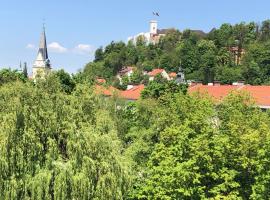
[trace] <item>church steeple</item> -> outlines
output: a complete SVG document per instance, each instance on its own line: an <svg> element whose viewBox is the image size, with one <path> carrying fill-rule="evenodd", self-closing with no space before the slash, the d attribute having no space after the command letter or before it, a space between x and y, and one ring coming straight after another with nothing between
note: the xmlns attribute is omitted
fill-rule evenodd
<svg viewBox="0 0 270 200"><path fill-rule="evenodd" d="M46 60L48 59L47 46L46 39L45 28L43 24L43 30L41 34L40 42L39 47L39 53L41 53L43 60L47 61Z"/></svg>
<svg viewBox="0 0 270 200"><path fill-rule="evenodd" d="M44 24L43 27L43 29L40 38L39 48L36 60L35 61L33 67L33 78L35 78L39 72L40 76L43 76L49 72L50 72L51 68L50 61L48 55L46 39L45 28Z"/></svg>

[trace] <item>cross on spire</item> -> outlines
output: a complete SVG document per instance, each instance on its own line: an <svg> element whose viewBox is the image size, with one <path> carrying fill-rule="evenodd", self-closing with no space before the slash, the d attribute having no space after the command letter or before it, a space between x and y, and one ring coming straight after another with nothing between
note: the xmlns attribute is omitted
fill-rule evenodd
<svg viewBox="0 0 270 200"><path fill-rule="evenodd" d="M45 18L43 18L43 29L45 32Z"/></svg>

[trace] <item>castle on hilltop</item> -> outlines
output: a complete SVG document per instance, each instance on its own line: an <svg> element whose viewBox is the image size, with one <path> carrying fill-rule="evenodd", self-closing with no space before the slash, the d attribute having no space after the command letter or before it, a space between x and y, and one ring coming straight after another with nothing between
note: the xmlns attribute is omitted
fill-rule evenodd
<svg viewBox="0 0 270 200"><path fill-rule="evenodd" d="M45 28L43 25L43 30L41 34L39 48L36 60L35 60L33 65L32 72L33 72L32 77L34 80L38 77L44 78L47 75L51 72L51 66L50 61L48 55L46 39Z"/></svg>
<svg viewBox="0 0 270 200"><path fill-rule="evenodd" d="M145 33L145 32L140 33L134 36L128 38L128 41L133 41L135 44L139 38L143 38L147 43L157 44L162 36L165 36L168 31L172 29L158 29L158 22L155 20L151 20L150 23L150 31Z"/></svg>

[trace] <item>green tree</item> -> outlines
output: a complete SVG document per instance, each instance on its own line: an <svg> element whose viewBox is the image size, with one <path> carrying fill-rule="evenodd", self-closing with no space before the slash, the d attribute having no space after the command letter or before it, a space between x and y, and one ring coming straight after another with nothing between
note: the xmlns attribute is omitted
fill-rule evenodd
<svg viewBox="0 0 270 200"><path fill-rule="evenodd" d="M75 83L70 75L62 69L57 71L56 70L55 75L59 80L61 84L62 88L62 90L68 94L69 94L74 90L76 85L75 84Z"/></svg>
<svg viewBox="0 0 270 200"><path fill-rule="evenodd" d="M208 36L209 39L214 41L217 46L218 47L222 48L223 47L227 47L231 46L234 42L233 33L233 26L231 24L225 23L224 25L223 23L219 29L212 30Z"/></svg>
<svg viewBox="0 0 270 200"><path fill-rule="evenodd" d="M262 22L261 28L260 30L261 34L260 39L263 41L265 41L269 39L270 37L270 20L266 20Z"/></svg>
<svg viewBox="0 0 270 200"><path fill-rule="evenodd" d="M110 69L113 73L112 75L116 75L118 71L120 71L124 65L125 61L124 63L124 58L122 54L120 53L113 52L109 54L108 54L105 59L104 62L104 66L105 64L106 69Z"/></svg>
<svg viewBox="0 0 270 200"><path fill-rule="evenodd" d="M140 133L128 148L132 156L137 159L139 164L142 160L148 164L140 164L143 168L136 166L138 173L134 189L130 194L130 199L248 199L269 198L268 190L269 186L268 174L269 174L268 156L267 151L268 147L264 148L265 145L269 145L270 133L269 116L253 106L252 100L248 95L235 93L228 96L226 100L217 107L208 99L197 96L190 96L179 93L174 95L169 94L161 97L155 106L152 114L148 114L148 120L151 124L146 130L136 131ZM137 148L137 144L144 149ZM142 154L145 157L138 157Z"/></svg>
<svg viewBox="0 0 270 200"><path fill-rule="evenodd" d="M229 52L228 48L223 48L219 49L217 57L217 64L220 66L232 66L234 61L233 59L234 59L232 54Z"/></svg>
<svg viewBox="0 0 270 200"><path fill-rule="evenodd" d="M214 81L215 77L215 69L217 64L216 55L216 47L213 41L201 40L198 44L197 46L200 57L200 71L202 72L203 76L203 83L209 83Z"/></svg>
<svg viewBox="0 0 270 200"><path fill-rule="evenodd" d="M262 73L259 66L256 62L253 61L247 65L246 66L243 71L243 76L244 76L247 83L252 84L259 85L257 84L262 84L263 80L262 79Z"/></svg>
<svg viewBox="0 0 270 200"><path fill-rule="evenodd" d="M133 42L129 41L126 47L126 58L125 65L136 65L138 61L138 54L137 49Z"/></svg>
<svg viewBox="0 0 270 200"><path fill-rule="evenodd" d="M161 38L158 44L159 48L163 50L164 52L169 53L173 51L177 45L181 40L182 35L180 31L173 29L167 31L165 36Z"/></svg>
<svg viewBox="0 0 270 200"><path fill-rule="evenodd" d="M137 85L141 83L143 81L144 77L141 71L140 70L136 70L131 74L130 79L130 83L133 84Z"/></svg>
<svg viewBox="0 0 270 200"><path fill-rule="evenodd" d="M86 79L86 81L95 82L96 78L100 77L105 78L111 78L113 75L113 68L108 67L103 63L105 62L91 62L87 64L84 69L83 72L84 79Z"/></svg>
<svg viewBox="0 0 270 200"><path fill-rule="evenodd" d="M181 59L181 62L184 70L187 76L190 74L195 73L193 72L198 71L199 67L199 59L198 49L196 48L196 44L193 44L191 41L185 40L177 46L177 51Z"/></svg>
<svg viewBox="0 0 270 200"><path fill-rule="evenodd" d="M7 69L4 69L0 70L0 86L7 83L19 81L26 81L26 79L24 75L16 70Z"/></svg>
<svg viewBox="0 0 270 200"><path fill-rule="evenodd" d="M263 43L254 43L249 45L246 53L243 59L243 65L242 72L245 79L248 83L253 84L261 84L266 83L269 81L270 69L270 54L268 50L270 46L270 42L267 42Z"/></svg>
<svg viewBox="0 0 270 200"><path fill-rule="evenodd" d="M28 79L28 74L27 67L27 63L25 62L24 61L23 74L26 79Z"/></svg>
<svg viewBox="0 0 270 200"><path fill-rule="evenodd" d="M98 48L95 52L95 61L94 59L95 62L102 61L104 57L103 54L103 47Z"/></svg>
<svg viewBox="0 0 270 200"><path fill-rule="evenodd" d="M218 80L223 84L231 84L238 81L243 80L242 74L241 74L242 72L240 67L235 67L223 66L219 66L217 70L216 80Z"/></svg>
<svg viewBox="0 0 270 200"><path fill-rule="evenodd" d="M149 82L147 86L142 92L141 94L142 98L159 98L164 95L167 94L182 93L186 94L187 90L187 85L183 84L178 85L175 81L167 81L161 78L162 79L158 79L158 77L156 77L155 80Z"/></svg>
<svg viewBox="0 0 270 200"><path fill-rule="evenodd" d="M61 83L53 75L46 80L38 80L35 86L18 83L10 84L0 87L0 172L0 199L124 199L128 188L130 180L128 163L122 155L121 143L118 138L116 126L104 104L96 98L88 87L80 86L70 95L61 92Z"/></svg>

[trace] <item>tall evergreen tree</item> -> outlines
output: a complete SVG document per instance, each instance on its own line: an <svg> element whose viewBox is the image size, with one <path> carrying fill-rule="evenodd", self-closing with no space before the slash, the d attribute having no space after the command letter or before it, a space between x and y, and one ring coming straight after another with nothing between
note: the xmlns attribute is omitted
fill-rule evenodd
<svg viewBox="0 0 270 200"><path fill-rule="evenodd" d="M27 64L28 63L24 62L23 73L24 77L27 78L28 78L28 75Z"/></svg>

